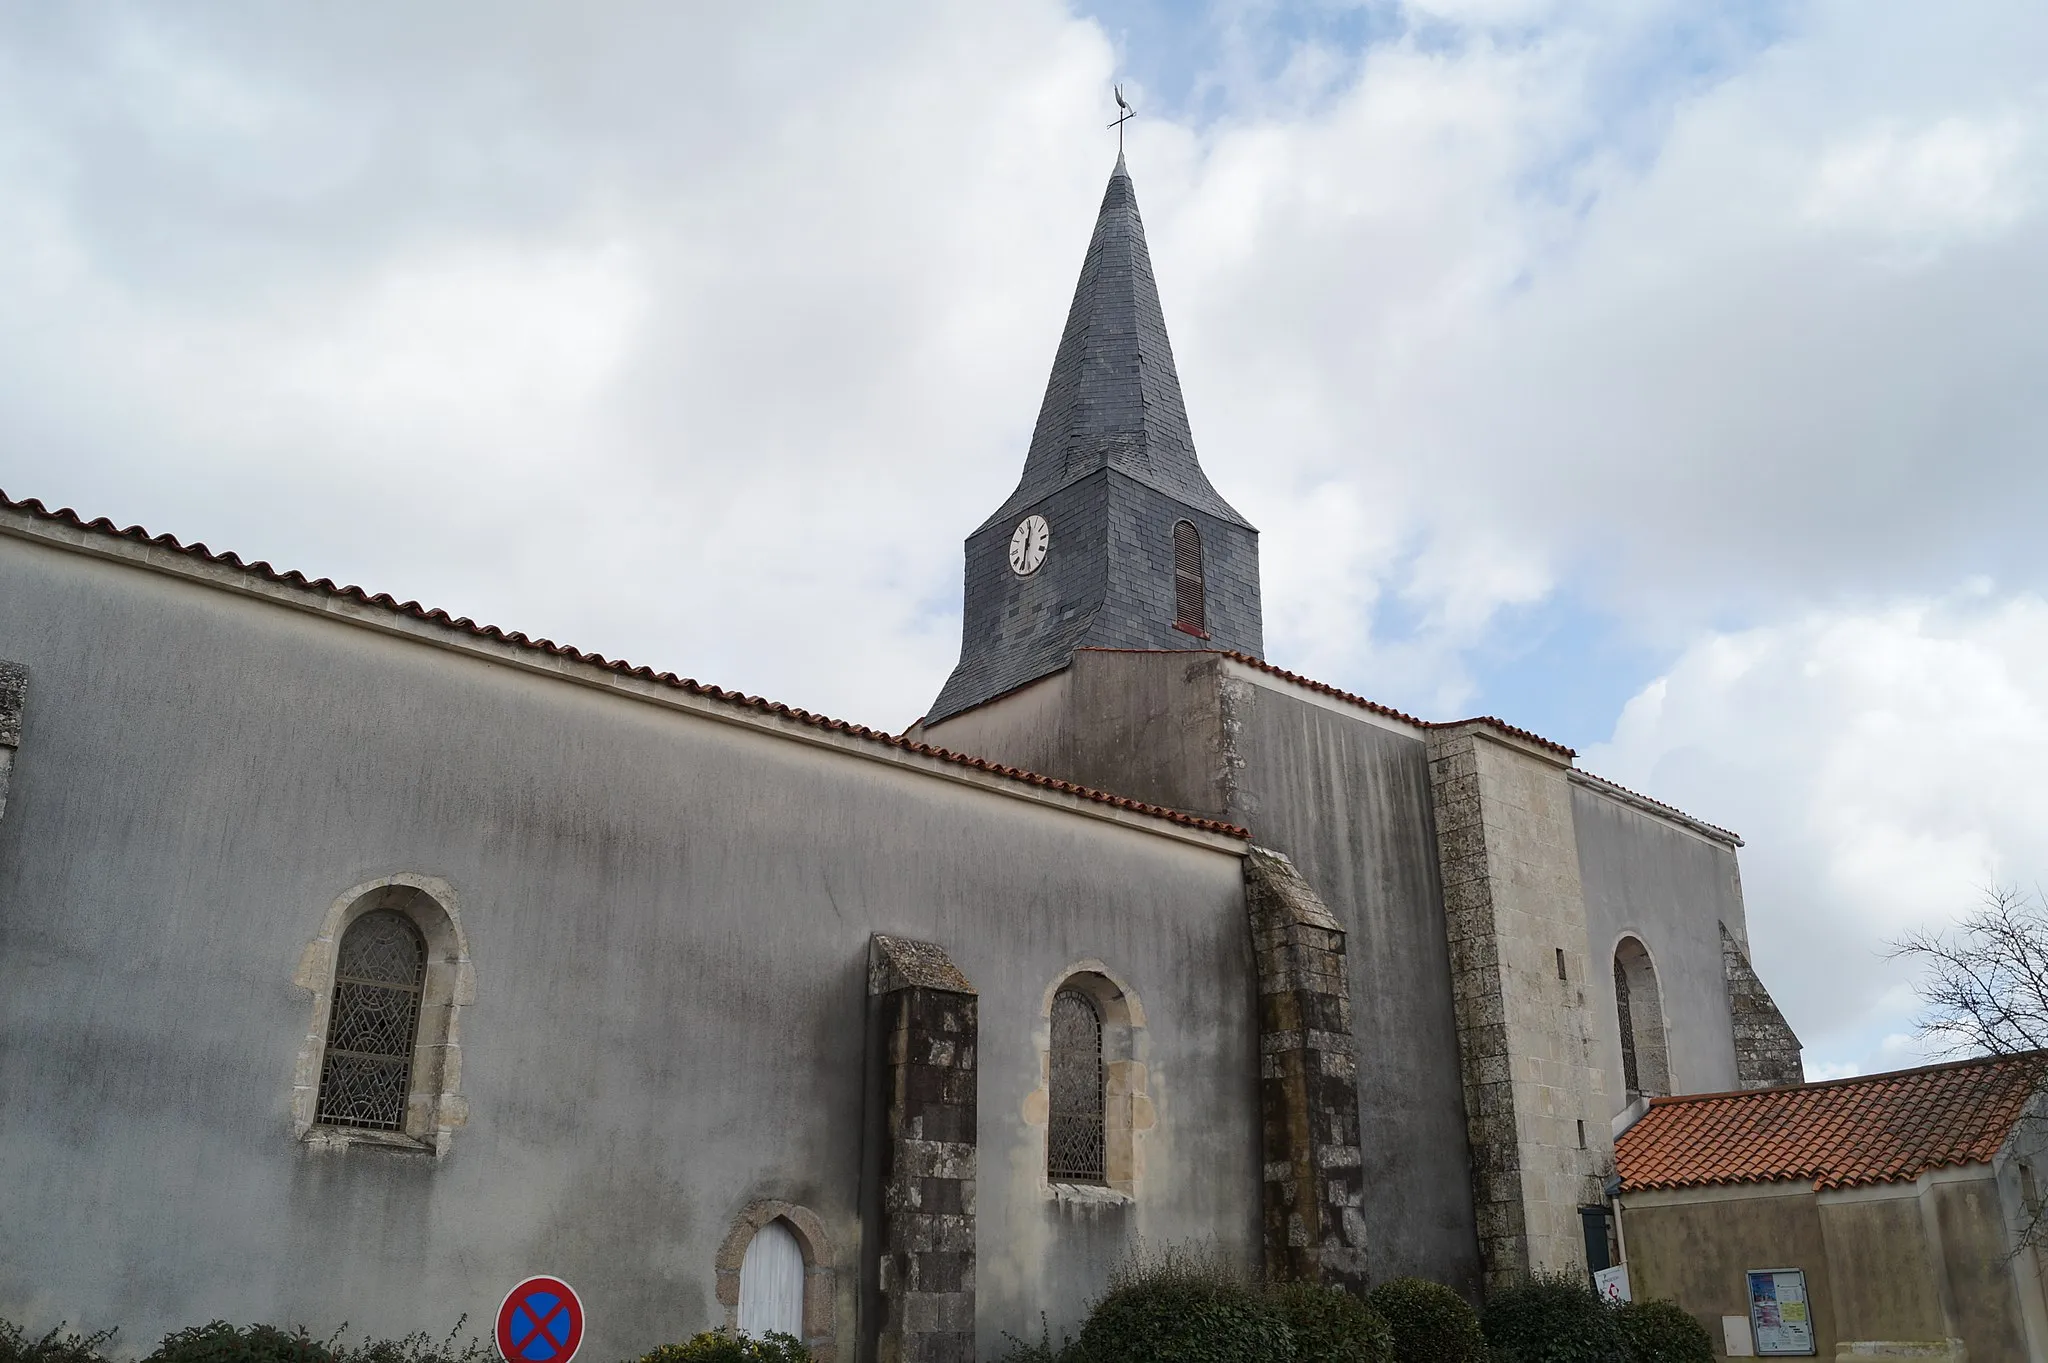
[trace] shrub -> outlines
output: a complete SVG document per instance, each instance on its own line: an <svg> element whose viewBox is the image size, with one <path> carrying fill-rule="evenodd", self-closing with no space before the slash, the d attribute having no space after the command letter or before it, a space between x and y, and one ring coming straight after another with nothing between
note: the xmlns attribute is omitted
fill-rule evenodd
<svg viewBox="0 0 2048 1363"><path fill-rule="evenodd" d="M1170 1248L1156 1255L1141 1250L1111 1274L1107 1294L1094 1305L1077 1341L1078 1354L1089 1363L1292 1363L1293 1335L1279 1307L1216 1253L1187 1248Z"/></svg>
<svg viewBox="0 0 2048 1363"><path fill-rule="evenodd" d="M1711 1334L1696 1318L1667 1299L1622 1303L1615 1311L1615 1322L1631 1363L1713 1363L1715 1352Z"/></svg>
<svg viewBox="0 0 2048 1363"><path fill-rule="evenodd" d="M1388 1323L1394 1340L1394 1357L1401 1363L1487 1363L1486 1342L1476 1313L1463 1297L1448 1287L1414 1277L1402 1277L1383 1282L1368 1295L1368 1302Z"/></svg>
<svg viewBox="0 0 2048 1363"><path fill-rule="evenodd" d="M1303 1283L1290 1283L1274 1289L1272 1296L1294 1334L1294 1363L1394 1363L1393 1338L1387 1322L1363 1299L1339 1288Z"/></svg>
<svg viewBox="0 0 2048 1363"><path fill-rule="evenodd" d="M447 1337L437 1345L422 1331L398 1340L373 1340L367 1337L355 1348L335 1346L347 1325L326 1342L338 1363L495 1363L497 1356L494 1344L474 1336L458 1344L458 1338L468 1318L465 1314L459 1318Z"/></svg>
<svg viewBox="0 0 2048 1363"><path fill-rule="evenodd" d="M1063 1338L1061 1346L1053 1347L1045 1316L1041 1312L1041 1338L1036 1344L1004 1332L1009 1345L999 1356L995 1363L1082 1363L1078 1348L1070 1338Z"/></svg>
<svg viewBox="0 0 2048 1363"><path fill-rule="evenodd" d="M811 1355L801 1342L787 1334L772 1332L758 1338L719 1330L704 1332L683 1343L663 1345L642 1356L638 1363L810 1363Z"/></svg>
<svg viewBox="0 0 2048 1363"><path fill-rule="evenodd" d="M290 1333L268 1325L252 1325L242 1331L224 1321L216 1320L206 1325L192 1327L169 1334L145 1363L335 1363L335 1355L329 1345L312 1339L302 1327Z"/></svg>
<svg viewBox="0 0 2048 1363"><path fill-rule="evenodd" d="M1490 1295L1481 1317L1486 1340L1502 1363L1620 1363L1626 1356L1613 1309L1593 1292L1589 1283L1576 1274L1539 1274L1526 1282Z"/></svg>
<svg viewBox="0 0 2048 1363"><path fill-rule="evenodd" d="M107 1363L100 1347L113 1338L117 1331L110 1329L81 1335L75 1332L66 1334L61 1323L39 1338L30 1339L20 1327L8 1321L0 1320L0 1363Z"/></svg>

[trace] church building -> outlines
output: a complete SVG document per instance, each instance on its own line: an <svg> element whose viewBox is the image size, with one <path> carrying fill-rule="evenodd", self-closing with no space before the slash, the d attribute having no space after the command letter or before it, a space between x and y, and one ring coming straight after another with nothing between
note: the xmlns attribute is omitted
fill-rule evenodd
<svg viewBox="0 0 2048 1363"><path fill-rule="evenodd" d="M1120 156L1106 189L1016 491L966 538L962 656L921 722L896 736L0 493L0 1243L0 1316L29 1327L118 1325L130 1350L212 1318L400 1335L489 1322L514 1282L549 1272L581 1292L593 1359L623 1358L715 1326L797 1333L827 1363L952 1363L997 1355L1006 1335L1072 1327L1131 1248L1203 1239L1272 1274L1355 1286L1417 1273L1475 1296L1531 1273L1604 1262L1615 1137L1657 1097L1799 1082L1799 1046L1750 965L1735 835L1578 768L1571 750L1493 717L1428 722L1289 671L1264 656L1258 535L1198 463L1131 180ZM1224 487L1249 475L1245 451L1216 461Z"/></svg>

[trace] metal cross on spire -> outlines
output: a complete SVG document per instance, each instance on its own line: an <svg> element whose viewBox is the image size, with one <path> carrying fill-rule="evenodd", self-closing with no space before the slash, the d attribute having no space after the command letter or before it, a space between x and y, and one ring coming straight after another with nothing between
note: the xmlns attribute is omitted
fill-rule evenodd
<svg viewBox="0 0 2048 1363"><path fill-rule="evenodd" d="M1135 117L1135 111L1125 99L1119 86L1113 87L1114 98L1121 112L1120 117L1108 126L1117 130L1119 137L1119 157L1123 155L1123 142L1124 138L1123 125Z"/></svg>

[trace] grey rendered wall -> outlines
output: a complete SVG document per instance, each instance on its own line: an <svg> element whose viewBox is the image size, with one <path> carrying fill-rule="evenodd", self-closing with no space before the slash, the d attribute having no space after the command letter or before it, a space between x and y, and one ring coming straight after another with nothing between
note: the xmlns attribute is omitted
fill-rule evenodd
<svg viewBox="0 0 2048 1363"><path fill-rule="evenodd" d="M1746 933L1735 849L1574 781L1572 805L1586 905L1590 960L1588 995L1612 1112L1618 1115L1626 1105L1612 966L1616 946L1625 934L1639 938L1648 949L1657 974L1669 1044L1670 1077L1675 1093L1721 1092L1739 1087L1718 925L1724 921L1739 938Z"/></svg>
<svg viewBox="0 0 2048 1363"><path fill-rule="evenodd" d="M1374 1281L1409 1272L1476 1293L1479 1275L1466 1123L1424 742L1272 687L1238 681L1244 693L1242 790L1256 842L1285 850L1347 929L1366 1177L1369 1270Z"/></svg>
<svg viewBox="0 0 2048 1363"><path fill-rule="evenodd" d="M1069 671L932 728L928 740L1249 827L1257 843L1287 853L1346 929L1365 1156L1369 1270L1374 1279L1414 1272L1476 1293L1479 1275L1466 1128L1424 741L1265 682L1266 675L1212 653L1082 651Z"/></svg>
<svg viewBox="0 0 2048 1363"><path fill-rule="evenodd" d="M782 1198L818 1212L836 1241L842 1358L853 1337L865 956L875 930L943 943L981 991L980 1332L986 1350L1006 1331L1071 1322L1127 1239L1212 1236L1250 1253L1258 1243L1256 1070L1240 864L1236 856L314 616L0 534L0 653L35 675L0 845L0 1314L31 1326L119 1324L128 1347L146 1351L165 1330L217 1316L396 1334L487 1323L506 1287L530 1271L564 1274L586 1296L592 1358L616 1358L717 1323L712 1258L738 1212L754 1198ZM310 999L289 981L328 904L351 885L406 871L454 885L478 980L462 1025L467 1123L444 1160L366 1150L315 1153L292 1138L287 1105ZM1102 959L1141 996L1156 1123L1136 1204L1082 1209L1053 1201L1037 1178L1039 1134L1020 1114L1040 1075L1034 1041L1046 990L1070 962Z"/></svg>

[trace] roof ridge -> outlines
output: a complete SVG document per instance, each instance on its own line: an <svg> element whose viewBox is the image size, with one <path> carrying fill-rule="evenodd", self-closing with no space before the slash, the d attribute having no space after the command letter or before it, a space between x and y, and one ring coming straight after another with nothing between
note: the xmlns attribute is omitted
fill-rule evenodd
<svg viewBox="0 0 2048 1363"><path fill-rule="evenodd" d="M1991 1162L2042 1089L2048 1049L1990 1055L1815 1083L1654 1099L1648 1112L1615 1141L1616 1165L1625 1191L1804 1180L1816 1191L1912 1181L1932 1171Z"/></svg>
<svg viewBox="0 0 2048 1363"><path fill-rule="evenodd" d="M1722 1100L1743 1099L1771 1095L1839 1088L1898 1079L1903 1077L1976 1067L1989 1067L2004 1063L2039 1062L2048 1064L2048 1048L2002 1054L1990 1054L1864 1075L1855 1075L1792 1084L1694 1094L1658 1096L1649 1100L1649 1108L1655 1109Z"/></svg>
<svg viewBox="0 0 2048 1363"><path fill-rule="evenodd" d="M1425 730L1444 730L1467 724L1483 724L1514 737L1533 743L1572 759L1577 757L1576 750L1491 715L1483 715L1448 721L1426 720L1337 687L1285 669L1256 656L1226 649L1223 655L1278 677L1387 717L1395 718Z"/></svg>
<svg viewBox="0 0 2048 1363"><path fill-rule="evenodd" d="M1737 846L1747 845L1740 835L1724 827L1700 818L1666 802L1639 792L1592 771L1575 766L1572 772L1584 782L1604 787L1620 795L1719 836L1723 836Z"/></svg>
<svg viewBox="0 0 2048 1363"><path fill-rule="evenodd" d="M542 653L685 692L692 695L937 760L1199 830L1249 840L1248 829L920 742L866 726L638 665L462 617L352 585L340 585L326 577L311 579L298 570L278 571L267 560L246 561L232 551L215 552L199 540L187 545L168 533L153 535L139 524L120 529L106 516L87 520L70 507L52 510L36 498L13 499L0 487L0 508L116 539L124 539L239 572L284 587L346 599L449 630Z"/></svg>

